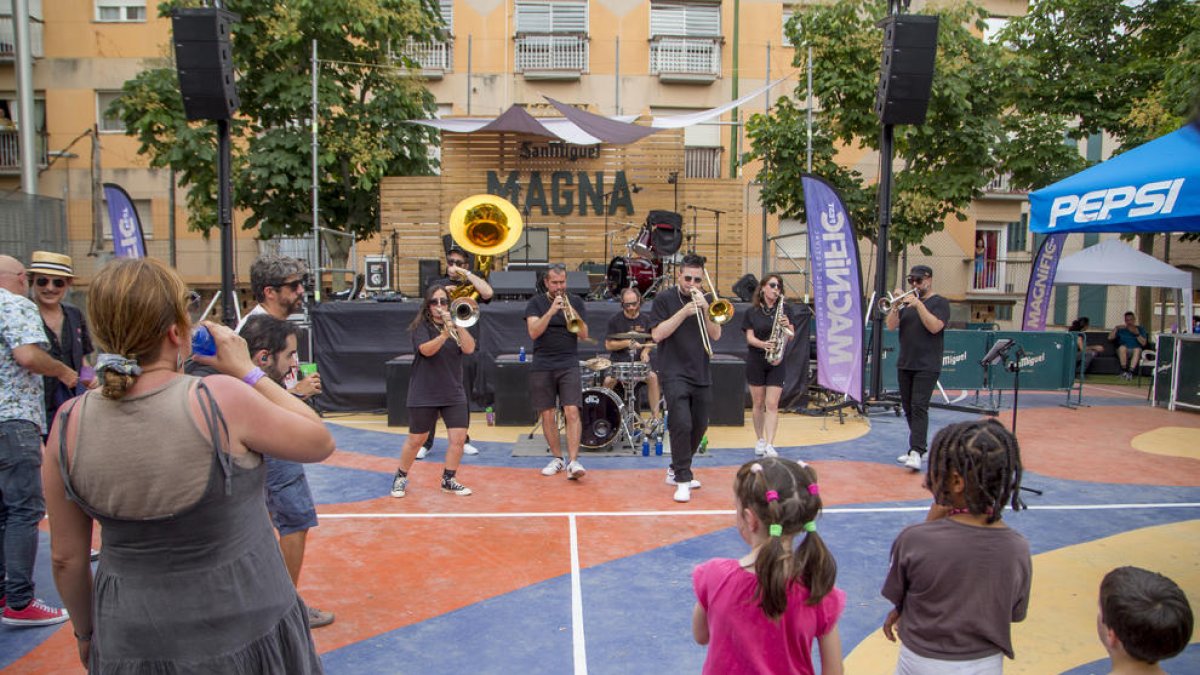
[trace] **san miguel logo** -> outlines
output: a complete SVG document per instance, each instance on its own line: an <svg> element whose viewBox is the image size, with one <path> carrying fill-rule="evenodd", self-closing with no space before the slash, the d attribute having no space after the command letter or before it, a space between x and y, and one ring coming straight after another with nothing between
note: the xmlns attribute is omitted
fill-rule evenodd
<svg viewBox="0 0 1200 675"><path fill-rule="evenodd" d="M543 178L542 172L529 172L527 182L521 184L521 172L511 170L502 183L496 172L487 171L487 193L506 198L526 214L538 208L541 215L567 216L576 213L581 216L590 214L602 216L606 206L608 215L615 215L620 207L631 216L634 212L631 190L624 171L617 171L612 178L611 188L606 182L606 172L579 172L555 171L550 173L548 181Z"/></svg>
<svg viewBox="0 0 1200 675"><path fill-rule="evenodd" d="M521 143L518 155L521 159L565 159L572 162L582 159L598 159L600 155L600 149L599 145L587 146L554 142L538 144L527 141Z"/></svg>

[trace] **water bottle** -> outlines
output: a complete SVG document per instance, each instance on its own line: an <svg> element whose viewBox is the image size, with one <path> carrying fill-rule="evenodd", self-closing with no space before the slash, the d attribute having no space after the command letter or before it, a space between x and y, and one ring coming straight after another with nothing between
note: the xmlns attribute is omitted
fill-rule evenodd
<svg viewBox="0 0 1200 675"><path fill-rule="evenodd" d="M487 426L495 426L495 416L493 407L489 406L485 409L486 418L486 422Z"/></svg>
<svg viewBox="0 0 1200 675"><path fill-rule="evenodd" d="M214 356L217 352L217 348L214 340L210 332L205 326L201 325L194 330L192 336L192 350L194 354L206 356Z"/></svg>
<svg viewBox="0 0 1200 675"><path fill-rule="evenodd" d="M650 452L649 438L647 436L643 436L642 443L642 448L641 452L643 457L648 457Z"/></svg>
<svg viewBox="0 0 1200 675"><path fill-rule="evenodd" d="M656 456L661 456L663 453L663 442L661 436L656 438L654 447Z"/></svg>
<svg viewBox="0 0 1200 675"><path fill-rule="evenodd" d="M698 451L698 454L706 454L707 452L709 442L706 434L702 438Z"/></svg>
<svg viewBox="0 0 1200 675"><path fill-rule="evenodd" d="M526 353L525 349L522 345L519 350L518 360L522 363L526 363Z"/></svg>

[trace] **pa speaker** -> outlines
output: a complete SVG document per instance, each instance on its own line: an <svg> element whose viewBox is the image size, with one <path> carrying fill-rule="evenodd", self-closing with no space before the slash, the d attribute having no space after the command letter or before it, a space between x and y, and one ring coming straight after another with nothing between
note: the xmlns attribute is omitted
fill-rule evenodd
<svg viewBox="0 0 1200 675"><path fill-rule="evenodd" d="M385 256L366 256L364 262L364 290L374 291L391 290L391 260Z"/></svg>
<svg viewBox="0 0 1200 675"><path fill-rule="evenodd" d="M537 279L537 273L533 271L509 271L498 271L491 273L487 282L492 286L495 297L503 299L520 299L532 297L536 293Z"/></svg>
<svg viewBox="0 0 1200 675"><path fill-rule="evenodd" d="M732 287L733 292L741 302L751 302L759 283L755 275L749 273L742 276Z"/></svg>
<svg viewBox="0 0 1200 675"><path fill-rule="evenodd" d="M883 124L924 124L931 92L937 46L938 17L919 15L892 15L883 20L884 38L879 84L874 108Z"/></svg>
<svg viewBox="0 0 1200 675"><path fill-rule="evenodd" d="M440 270L440 261L436 259L420 259L418 262L418 270L419 292L422 298L427 290L429 283L434 280L442 277Z"/></svg>
<svg viewBox="0 0 1200 675"><path fill-rule="evenodd" d="M582 271L567 271L567 285L566 289L567 293L584 297L590 292L590 281L587 273Z"/></svg>
<svg viewBox="0 0 1200 675"><path fill-rule="evenodd" d="M230 27L239 17L227 11L215 8L176 9L172 16L176 64L186 117L190 120L226 120L231 118L240 104L236 90L230 39Z"/></svg>
<svg viewBox="0 0 1200 675"><path fill-rule="evenodd" d="M709 410L709 425L714 426L744 426L745 418L746 367L744 359L726 354L715 354L712 358L710 366L712 383L711 389L712 399Z"/></svg>
<svg viewBox="0 0 1200 675"><path fill-rule="evenodd" d="M388 416L387 426L391 427L398 426L407 426L409 421L407 401L409 382L414 359L413 354L407 354L387 361L385 365L386 381L386 396Z"/></svg>

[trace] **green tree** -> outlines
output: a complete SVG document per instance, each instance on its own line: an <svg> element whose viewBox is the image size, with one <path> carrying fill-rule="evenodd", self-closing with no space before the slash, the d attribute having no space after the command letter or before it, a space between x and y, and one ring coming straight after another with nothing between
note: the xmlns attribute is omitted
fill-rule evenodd
<svg viewBox="0 0 1200 675"><path fill-rule="evenodd" d="M426 117L435 109L432 96L405 68L414 64L393 54L393 45L403 45L408 37L427 39L439 35L437 7L422 0L226 0L225 8L241 16L232 31L234 64L238 74L239 111L231 124L234 206L247 214L243 228L258 228L259 238L311 233L311 44L316 39L321 62L318 85L318 177L321 226L353 234L360 239L378 230L379 184L384 175L428 175L436 165L428 150L437 137L423 126L402 123L406 119ZM114 109L153 167L176 169L180 183L187 188L189 227L206 232L216 226L216 126L212 123L186 121L173 62L164 58L126 83ZM168 17L174 8L200 5L194 0L172 0L158 4L159 15ZM327 237L334 259L348 244L344 237Z"/></svg>

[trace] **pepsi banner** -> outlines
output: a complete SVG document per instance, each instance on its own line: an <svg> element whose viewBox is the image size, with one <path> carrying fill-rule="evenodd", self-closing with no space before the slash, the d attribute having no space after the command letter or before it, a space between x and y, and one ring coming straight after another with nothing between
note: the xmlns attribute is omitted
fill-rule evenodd
<svg viewBox="0 0 1200 675"><path fill-rule="evenodd" d="M1022 331L1044 331L1050 306L1050 299L1058 264L1061 258L1066 232L1048 235L1043 241L1034 259L1027 291L1022 327Z"/></svg>
<svg viewBox="0 0 1200 675"><path fill-rule="evenodd" d="M115 258L140 258L146 256L144 237L140 220L132 200L126 191L118 185L104 182L103 187L111 225Z"/></svg>
<svg viewBox="0 0 1200 675"><path fill-rule="evenodd" d="M818 368L818 383L828 390L842 393L856 401L862 401L863 339L862 285L856 234L842 199L831 185L816 176L804 175L802 179L807 225L808 249L815 300L815 322Z"/></svg>

